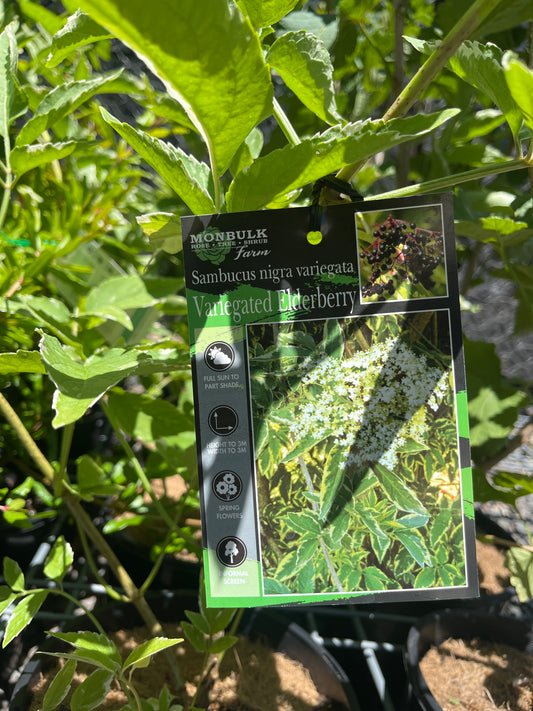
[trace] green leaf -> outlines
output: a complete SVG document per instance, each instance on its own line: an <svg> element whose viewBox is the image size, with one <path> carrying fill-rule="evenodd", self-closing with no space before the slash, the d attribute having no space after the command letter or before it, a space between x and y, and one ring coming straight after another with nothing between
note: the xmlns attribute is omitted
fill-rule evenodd
<svg viewBox="0 0 533 711"><path fill-rule="evenodd" d="M43 334L40 344L40 350L48 374L58 389L54 397L54 407L57 413L52 424L57 427L74 422L82 416L89 407L99 400L104 393L133 371L138 363L136 351L129 352L123 349L110 349L102 353L91 356L83 363L74 360L69 352L63 348L57 338Z"/></svg>
<svg viewBox="0 0 533 711"><path fill-rule="evenodd" d="M314 512L308 511L304 511L302 512L292 512L285 515L281 520L291 530L302 533L310 533L316 535L320 535L321 529L317 516Z"/></svg>
<svg viewBox="0 0 533 711"><path fill-rule="evenodd" d="M530 601L533 597L533 552L522 548L513 547L508 550L506 554L506 565L511 573L510 582L515 588L520 602L525 602Z"/></svg>
<svg viewBox="0 0 533 711"><path fill-rule="evenodd" d="M207 640L203 633L191 624L185 621L182 621L181 625L186 638L194 648L197 652L205 652L207 648Z"/></svg>
<svg viewBox="0 0 533 711"><path fill-rule="evenodd" d="M141 215L135 218L137 222L149 240L154 251L161 250L171 254L176 254L182 250L181 224L179 218L172 214L159 212Z"/></svg>
<svg viewBox="0 0 533 711"><path fill-rule="evenodd" d="M420 566L425 566L423 565L432 566L431 556L418 530L405 531L394 531L394 535L407 550Z"/></svg>
<svg viewBox="0 0 533 711"><path fill-rule="evenodd" d="M0 588L0 614L2 614L11 604L16 598L16 596L7 585L2 585Z"/></svg>
<svg viewBox="0 0 533 711"><path fill-rule="evenodd" d="M187 154L179 148L154 137L139 129L135 129L127 124L119 121L101 107L102 115L106 122L114 128L146 161L177 194L194 214L203 214L215 212L215 205L208 191L210 175L209 167L204 163L198 161L191 155Z"/></svg>
<svg viewBox="0 0 533 711"><path fill-rule="evenodd" d="M21 373L46 373L45 368L42 362L39 351L33 351L19 350L13 353L0 353L0 374Z"/></svg>
<svg viewBox="0 0 533 711"><path fill-rule="evenodd" d="M209 634L213 635L226 629L235 614L235 610L228 608L223 609L211 608L202 608L204 616L208 620L209 628Z"/></svg>
<svg viewBox="0 0 533 711"><path fill-rule="evenodd" d="M3 575L8 586L15 592L23 591L25 588L25 583L24 574L18 563L14 560L6 556L3 560Z"/></svg>
<svg viewBox="0 0 533 711"><path fill-rule="evenodd" d="M27 595L16 605L9 618L4 634L2 645L4 647L26 628L36 615L48 595L48 591L39 591Z"/></svg>
<svg viewBox="0 0 533 711"><path fill-rule="evenodd" d="M69 17L64 27L54 35L48 58L46 64L49 67L55 67L65 58L79 48L98 41L112 37L113 36L95 22L87 15L78 10L75 14Z"/></svg>
<svg viewBox="0 0 533 711"><path fill-rule="evenodd" d="M123 666L124 671L130 668L135 669L147 666L152 656L157 653L163 650L171 647L182 642L183 638L172 638L156 637L139 645L126 659Z"/></svg>
<svg viewBox="0 0 533 711"><path fill-rule="evenodd" d="M206 141L218 178L226 170L234 154L253 128L271 113L272 89L269 70L264 60L259 39L248 22L234 4L224 0L183 0L165 5L164 12L156 12L143 0L79 0L80 7L135 51L167 85L171 94L181 103Z"/></svg>
<svg viewBox="0 0 533 711"><path fill-rule="evenodd" d="M346 459L347 453L345 447L341 445L333 445L326 460L320 490L320 497L321 501L320 510L320 517L322 520L326 519L334 502L343 479L346 466Z"/></svg>
<svg viewBox="0 0 533 711"><path fill-rule="evenodd" d="M444 537L450 525L452 518L452 513L448 510L443 510L438 513L431 525L430 530L430 544L433 549L437 546L438 542Z"/></svg>
<svg viewBox="0 0 533 711"><path fill-rule="evenodd" d="M277 39L270 48L266 57L267 63L277 71L287 85L307 108L328 124L342 123L342 118L338 112L336 104L333 82L333 69L330 56L323 42L314 35L303 30L295 32L287 32Z"/></svg>
<svg viewBox="0 0 533 711"><path fill-rule="evenodd" d="M76 660L68 660L55 676L47 690L42 703L42 711L52 711L58 707L69 692L71 683L76 669Z"/></svg>
<svg viewBox="0 0 533 711"><path fill-rule="evenodd" d="M227 195L228 211L258 210L278 196L304 186L348 164L359 162L404 142L424 136L458 113L458 109L449 109L444 111L388 121L366 121L333 128L304 140L298 146L289 145L258 158L250 167L243 170L233 181Z"/></svg>
<svg viewBox="0 0 533 711"><path fill-rule="evenodd" d="M448 66L455 74L468 83L486 94L501 110L504 114L513 134L517 136L521 123L521 113L509 89L502 64L503 56L503 51L494 44L482 44L478 42L466 40L462 43L451 58ZM414 47L425 54L430 54L440 43L428 43L418 39L406 38Z"/></svg>
<svg viewBox="0 0 533 711"><path fill-rule="evenodd" d="M113 277L102 282L92 289L87 296L85 307L86 312L105 313L106 307L113 306L123 310L143 308L160 305L165 299L173 296L183 285L183 280L169 277L142 277L136 273L122 276Z"/></svg>
<svg viewBox="0 0 533 711"><path fill-rule="evenodd" d="M209 621L197 612L187 610L185 613L188 618L195 628L199 630L202 634L209 635L210 631Z"/></svg>
<svg viewBox="0 0 533 711"><path fill-rule="evenodd" d="M105 699L111 687L114 677L114 673L101 669L97 669L88 676L76 689L71 699L70 706L70 711L92 711L97 708Z"/></svg>
<svg viewBox="0 0 533 711"><path fill-rule="evenodd" d="M309 434L302 438L287 454L281 461L284 463L289 462L302 455L319 443L325 439L328 435L318 435Z"/></svg>
<svg viewBox="0 0 533 711"><path fill-rule="evenodd" d="M38 106L33 117L28 120L22 127L16 139L16 146L33 143L35 139L42 135L48 128L53 127L55 123L74 111L82 104L96 94L103 90L121 74L122 70L118 70L92 79L66 82L53 88L50 92L46 94Z"/></svg>
<svg viewBox="0 0 533 711"><path fill-rule="evenodd" d="M47 9L39 3L28 0L19 0L18 4L25 17L30 19L42 26L51 35L59 30L63 23L63 20L55 13Z"/></svg>
<svg viewBox="0 0 533 711"><path fill-rule="evenodd" d="M324 337L323 344L326 354L340 360L343 358L345 344L344 333L337 320L335 319L326 319L324 326Z"/></svg>
<svg viewBox="0 0 533 711"><path fill-rule="evenodd" d="M434 586L436 577L436 572L434 568L429 567L425 568L416 576L414 585L415 589L426 588L430 588Z"/></svg>
<svg viewBox="0 0 533 711"><path fill-rule="evenodd" d="M377 590L384 590L393 588L398 586L393 584L393 581L388 578L386 574L374 566L368 566L363 569L363 573L366 589L370 591Z"/></svg>
<svg viewBox="0 0 533 711"><path fill-rule="evenodd" d="M108 404L111 413L121 428L128 434L145 442L150 443L162 438L189 431L194 432L194 422L191 417L182 413L173 405L167 401L141 394L112 391L109 395Z"/></svg>
<svg viewBox="0 0 533 711"><path fill-rule="evenodd" d="M377 463L372 465L372 469L384 493L391 502L399 509L409 512L424 515L428 515L427 510L410 489L406 485L400 477L381 464Z"/></svg>
<svg viewBox="0 0 533 711"><path fill-rule="evenodd" d="M516 297L518 300L514 333L519 334L530 333L533 328L533 265L523 264L508 264L506 272L511 275L513 282L517 285Z"/></svg>
<svg viewBox="0 0 533 711"><path fill-rule="evenodd" d="M26 111L27 107L26 99L17 79L18 50L15 33L18 24L16 21L9 24L0 34L0 136L7 137L11 123Z"/></svg>
<svg viewBox="0 0 533 711"><path fill-rule="evenodd" d="M65 157L71 154L74 150L76 146L76 141L69 141L62 143L49 143L30 145L20 145L12 149L10 156L10 160L12 169L19 177L23 174L39 166Z"/></svg>
<svg viewBox="0 0 533 711"><path fill-rule="evenodd" d="M61 534L56 540L46 559L44 567L44 574L49 578L57 582L61 582L69 568L72 564L74 559L73 551L70 545Z"/></svg>
<svg viewBox="0 0 533 711"><path fill-rule="evenodd" d="M73 652L69 654L59 653L53 653L52 656L61 656L85 661L111 672L116 673L120 670L122 663L119 651L113 642L104 634L87 631L81 632L53 633L53 637L64 641L70 644L75 648Z"/></svg>
<svg viewBox="0 0 533 711"><path fill-rule="evenodd" d="M279 21L298 4L298 0L236 0L237 4L243 13L249 17L254 28L257 29L269 26Z"/></svg>
<svg viewBox="0 0 533 711"><path fill-rule="evenodd" d="M503 471L498 471L493 478L493 482L496 486L511 489L519 496L533 494L533 479L529 475Z"/></svg>
<svg viewBox="0 0 533 711"><path fill-rule="evenodd" d="M81 496L86 500L92 500L96 496L111 496L120 492L123 488L110 482L104 470L88 455L83 455L76 460L77 468L77 488Z"/></svg>
<svg viewBox="0 0 533 711"><path fill-rule="evenodd" d="M218 654L227 650L234 646L238 642L238 637L230 635L226 635L219 638L212 643L209 647L209 654Z"/></svg>

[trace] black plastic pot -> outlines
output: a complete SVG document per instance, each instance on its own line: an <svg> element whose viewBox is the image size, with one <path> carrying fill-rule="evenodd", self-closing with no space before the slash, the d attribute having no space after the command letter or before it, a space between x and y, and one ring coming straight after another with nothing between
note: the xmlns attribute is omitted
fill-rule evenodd
<svg viewBox="0 0 533 711"><path fill-rule="evenodd" d="M533 655L533 629L531 624L521 620L484 614L469 610L446 610L424 617L410 629L407 639L405 661L410 687L409 711L421 709L425 711L442 711L442 708L431 693L420 669L420 661L428 650L433 646L437 646L449 638L463 639L467 641L476 638L489 642L501 643Z"/></svg>
<svg viewBox="0 0 533 711"><path fill-rule="evenodd" d="M255 610L245 616L240 632L253 639L259 639L269 644L274 650L282 652L293 659L300 661L307 669L319 692L331 700L331 711L360 711L356 696L346 674L329 652L316 643L305 630L281 615L269 610ZM179 593L160 596L151 600L152 607L157 610L158 619L163 622L183 619L185 610L197 609L197 598L190 590ZM31 697L29 691L30 680L51 658L39 655L29 660L14 689L10 704L10 711L28 711ZM114 605L101 610L98 615L100 621L109 632L142 624L137 612L131 605ZM84 625L77 624L76 629L83 629ZM57 651L57 640L53 647Z"/></svg>

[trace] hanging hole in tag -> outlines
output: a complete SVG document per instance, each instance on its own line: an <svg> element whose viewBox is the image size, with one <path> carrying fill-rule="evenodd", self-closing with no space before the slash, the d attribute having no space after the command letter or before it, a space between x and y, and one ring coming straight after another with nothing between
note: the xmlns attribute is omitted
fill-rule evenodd
<svg viewBox="0 0 533 711"><path fill-rule="evenodd" d="M319 244L322 240L323 236L321 232L317 230L312 230L307 233L307 240L311 245L315 245Z"/></svg>

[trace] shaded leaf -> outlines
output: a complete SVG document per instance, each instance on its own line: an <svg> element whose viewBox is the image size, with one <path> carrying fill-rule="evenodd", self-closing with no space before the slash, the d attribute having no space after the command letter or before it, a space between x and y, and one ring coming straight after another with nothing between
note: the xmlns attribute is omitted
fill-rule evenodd
<svg viewBox="0 0 533 711"><path fill-rule="evenodd" d="M146 161L177 194L194 214L203 214L215 212L215 205L208 191L210 171L207 165L198 161L191 155L187 154L179 148L154 137L139 129L135 129L127 124L119 121L101 107L102 115L108 124L112 126Z"/></svg>
<svg viewBox="0 0 533 711"><path fill-rule="evenodd" d="M24 574L18 562L6 556L3 560L3 572L4 578L8 586L15 592L22 591L25 589L25 583Z"/></svg>
<svg viewBox="0 0 533 711"><path fill-rule="evenodd" d="M267 53L266 60L280 75L285 83L294 93L306 107L324 121L331 124L343 122L337 110L333 82L333 69L330 56L323 42L314 35L303 30L295 32L288 32L284 34L275 41Z"/></svg>
<svg viewBox="0 0 533 711"><path fill-rule="evenodd" d="M61 581L72 564L74 559L73 551L70 545L61 534L56 540L46 559L43 573L49 578L57 582Z"/></svg>
<svg viewBox="0 0 533 711"><path fill-rule="evenodd" d="M141 215L135 219L149 240L154 251L161 250L171 254L181 251L182 247L181 224L179 218L170 213L164 213L160 212Z"/></svg>
<svg viewBox="0 0 533 711"><path fill-rule="evenodd" d="M511 574L510 582L515 588L520 602L525 602L530 601L533 597L533 552L517 547L513 547L508 550L506 554L506 564Z"/></svg>
<svg viewBox="0 0 533 711"><path fill-rule="evenodd" d="M76 669L76 660L68 660L60 670L56 673L45 694L42 704L42 711L52 711L57 708L69 692L71 683Z"/></svg>
<svg viewBox="0 0 533 711"><path fill-rule="evenodd" d="M238 637L230 635L226 635L219 638L212 643L209 648L209 653L214 654L218 654L227 650L234 646L238 640Z"/></svg>
<svg viewBox="0 0 533 711"><path fill-rule="evenodd" d="M346 447L339 445L333 445L326 460L320 490L320 497L321 501L320 510L320 517L322 520L326 519L338 493L341 484L343 479L346 466Z"/></svg>
<svg viewBox="0 0 533 711"><path fill-rule="evenodd" d="M102 703L110 690L114 677L113 673L103 669L97 669L88 676L76 689L71 699L70 706L70 711L92 711Z"/></svg>

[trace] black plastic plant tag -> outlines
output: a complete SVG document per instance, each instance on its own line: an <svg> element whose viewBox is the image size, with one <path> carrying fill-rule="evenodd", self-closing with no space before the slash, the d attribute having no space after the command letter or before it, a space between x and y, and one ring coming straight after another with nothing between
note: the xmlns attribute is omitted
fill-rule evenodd
<svg viewBox="0 0 533 711"><path fill-rule="evenodd" d="M451 195L437 195L414 198L368 201L322 209L320 232L310 230L311 208L181 218L182 225L195 400L207 598L208 606L223 607L439 599L477 596L474 519L466 398Z"/></svg>

